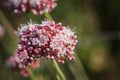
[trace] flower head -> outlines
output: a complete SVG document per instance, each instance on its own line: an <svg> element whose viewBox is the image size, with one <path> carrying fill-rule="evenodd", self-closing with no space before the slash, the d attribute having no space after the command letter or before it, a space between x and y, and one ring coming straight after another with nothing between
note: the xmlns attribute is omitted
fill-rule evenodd
<svg viewBox="0 0 120 80"><path fill-rule="evenodd" d="M18 54L16 53L14 53L14 55L7 59L6 63L8 67L9 67L13 70L12 71L16 72L20 72L21 75L25 77L28 77L30 74L28 68L28 67L35 68L39 67L40 63L38 62L41 60L38 59L32 62L32 63L25 67L21 62L19 58L18 59Z"/></svg>
<svg viewBox="0 0 120 80"><path fill-rule="evenodd" d="M8 58L6 62L7 64L8 67L9 65L10 69L11 67L13 71L20 70L18 69L23 68L23 65L21 63L19 57L18 59L18 54L14 53L14 55Z"/></svg>
<svg viewBox="0 0 120 80"><path fill-rule="evenodd" d="M74 34L75 33L71 31L70 28L66 27L68 28L64 27L63 26L62 31L61 29L58 33L57 32L55 36L53 36L53 38L50 43L50 48L51 46L52 51L55 51L57 55L56 57L60 63L61 62L64 63L64 60L62 59L66 58L70 60L74 59L75 58L74 55L74 50L77 42L76 37Z"/></svg>
<svg viewBox="0 0 120 80"><path fill-rule="evenodd" d="M25 77L28 77L30 74L29 70L26 68L24 70L23 68L20 72L21 75Z"/></svg>
<svg viewBox="0 0 120 80"><path fill-rule="evenodd" d="M33 68L38 68L40 65L40 60L38 58L36 61L32 62L30 66Z"/></svg>
<svg viewBox="0 0 120 80"><path fill-rule="evenodd" d="M20 39L18 46L18 51L17 49L18 56L22 64L26 66L36 60L42 58L55 59L59 62L60 62L64 63L64 59L66 59L66 58L70 60L74 59L74 50L77 42L76 37L74 34L74 32L67 27L62 26L62 24L60 23L55 23L54 21L50 21L46 20L41 23L42 24L29 23L26 25L21 26L18 31L18 35Z"/></svg>
<svg viewBox="0 0 120 80"><path fill-rule="evenodd" d="M46 13L52 11L56 6L57 5L55 0L8 0L7 4L6 5L11 8L12 11L13 9L14 13L22 13L27 11L31 11L35 14L37 15L40 14Z"/></svg>

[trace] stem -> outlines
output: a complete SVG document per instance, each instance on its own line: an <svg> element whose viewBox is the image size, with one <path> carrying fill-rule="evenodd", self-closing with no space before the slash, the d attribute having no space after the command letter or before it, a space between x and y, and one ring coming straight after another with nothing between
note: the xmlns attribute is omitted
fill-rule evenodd
<svg viewBox="0 0 120 80"><path fill-rule="evenodd" d="M85 80L90 80L88 77L87 73L86 72L80 59L79 60L79 65L81 65L79 68L81 69L82 75L84 79Z"/></svg>
<svg viewBox="0 0 120 80"><path fill-rule="evenodd" d="M58 72L59 76L57 75L57 78L59 80L61 78L61 80L66 80L66 78L65 78L64 74L62 72L60 69L57 63L55 60L53 60L53 65L57 72ZM59 76L60 76L60 77Z"/></svg>
<svg viewBox="0 0 120 80"><path fill-rule="evenodd" d="M32 71L31 68L28 68L29 70L31 80L37 80Z"/></svg>
<svg viewBox="0 0 120 80"><path fill-rule="evenodd" d="M57 80L61 80L59 75L56 75L57 79Z"/></svg>
<svg viewBox="0 0 120 80"><path fill-rule="evenodd" d="M4 27L6 31L10 36L13 41L13 42L15 46L18 39L14 33L14 31L11 25L7 19L4 14L1 10L0 8L0 20Z"/></svg>
<svg viewBox="0 0 120 80"><path fill-rule="evenodd" d="M45 13L44 16L49 20L53 20L52 16L48 13Z"/></svg>
<svg viewBox="0 0 120 80"><path fill-rule="evenodd" d="M11 54L12 53L14 52L16 47L17 47L18 38L17 37L14 33L14 30L12 26L7 19L5 15L0 8L0 23L3 27L5 31L5 34L3 39L0 40L2 41L0 41L2 46L3 46L10 56ZM9 45L9 49L8 47ZM8 40L9 40L9 41L8 42Z"/></svg>
<svg viewBox="0 0 120 80"><path fill-rule="evenodd" d="M57 80L60 80L61 77L61 80L66 80L65 76L64 75L60 69L56 61L53 59L53 65L56 70L58 73L56 76L57 78ZM44 14L47 19L49 20L53 20L52 16L48 13L46 13Z"/></svg>

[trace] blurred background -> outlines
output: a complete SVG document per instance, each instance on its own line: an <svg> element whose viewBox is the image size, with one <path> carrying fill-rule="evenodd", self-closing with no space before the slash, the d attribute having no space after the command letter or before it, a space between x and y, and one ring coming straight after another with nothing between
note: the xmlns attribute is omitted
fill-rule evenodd
<svg viewBox="0 0 120 80"><path fill-rule="evenodd" d="M120 0L57 0L58 5L51 13L56 22L62 22L64 26L65 25L69 25L75 32L78 37L78 41L75 52L76 59L73 61L67 61L67 59L65 64L59 64L61 69L64 73L67 78L67 80L120 80ZM30 80L29 78L25 78L20 75L19 73L11 71L11 69L7 67L5 63L7 58L11 56L14 52L17 46L17 38L14 32L20 24L22 24L26 23L31 19L39 23L45 18L44 15L36 16L31 13L25 13L21 15L18 15L14 14L10 11L4 6L4 1L6 0L0 0L0 80ZM37 69L33 70L38 80L56 80L55 76L55 72L49 60L41 60L41 66Z"/></svg>

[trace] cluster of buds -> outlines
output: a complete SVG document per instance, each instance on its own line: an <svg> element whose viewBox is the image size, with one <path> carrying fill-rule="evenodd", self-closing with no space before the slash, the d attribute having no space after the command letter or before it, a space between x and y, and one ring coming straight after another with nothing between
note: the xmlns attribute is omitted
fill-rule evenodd
<svg viewBox="0 0 120 80"><path fill-rule="evenodd" d="M44 58L50 59L54 59L58 61L59 62L64 63L64 59L68 59L70 60L74 59L74 51L76 43L77 43L76 36L75 36L73 31L72 31L67 27L62 26L62 24L60 23L56 23L53 21L44 20L41 24L36 24L31 22L26 25L21 25L21 26L18 30L17 34L19 37L20 41L19 41L17 53L19 58L21 62L24 66L24 67L30 64L37 59Z"/></svg>
<svg viewBox="0 0 120 80"><path fill-rule="evenodd" d="M18 54L15 53L14 55L7 59L6 63L8 67L9 67L13 70L12 71L16 72L20 72L22 76L27 77L30 75L28 68L29 67L34 68L38 68L39 66L40 60L38 60L38 59L34 61L26 67L23 66L25 65L23 65L18 57Z"/></svg>
<svg viewBox="0 0 120 80"><path fill-rule="evenodd" d="M57 4L55 0L8 0L6 4L14 13L22 13L27 11L31 11L35 14L37 15L50 12L51 11L55 8Z"/></svg>

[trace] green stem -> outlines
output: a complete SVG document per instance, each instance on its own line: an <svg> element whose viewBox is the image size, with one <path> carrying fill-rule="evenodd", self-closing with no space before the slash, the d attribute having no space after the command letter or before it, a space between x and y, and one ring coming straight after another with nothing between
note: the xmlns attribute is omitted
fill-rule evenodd
<svg viewBox="0 0 120 80"><path fill-rule="evenodd" d="M58 75L56 75L57 80L61 80L60 76Z"/></svg>
<svg viewBox="0 0 120 80"><path fill-rule="evenodd" d="M61 77L61 80L66 80L66 79L64 75L60 69L56 61L54 59L53 61L53 65L56 70L58 73L56 76L58 80L60 80ZM53 20L52 16L48 13L46 13L44 14L47 19L49 20Z"/></svg>
<svg viewBox="0 0 120 80"><path fill-rule="evenodd" d="M53 20L52 16L48 13L45 13L44 16L49 20Z"/></svg>
<svg viewBox="0 0 120 80"><path fill-rule="evenodd" d="M86 80L90 80L86 72L80 59L79 60L79 65L82 65L79 67L81 70L83 79ZM77 63L76 62L76 64L77 64Z"/></svg>
<svg viewBox="0 0 120 80"><path fill-rule="evenodd" d="M60 80L61 77L61 80L66 80L66 78L65 78L64 74L62 72L59 67L57 63L55 60L53 60L53 65L57 72L58 72L59 76L57 75L57 79ZM59 76L61 76L59 77Z"/></svg>
<svg viewBox="0 0 120 80"><path fill-rule="evenodd" d="M31 68L28 68L29 70L31 80L37 80L32 71Z"/></svg>
<svg viewBox="0 0 120 80"><path fill-rule="evenodd" d="M14 52L16 47L17 47L18 38L17 37L14 33L14 30L12 26L7 19L5 15L2 11L0 8L0 22L2 25L4 29L6 34L5 33L3 40L2 38L0 42L2 43L1 44L9 54L10 56L12 52L13 53ZM10 48L8 48L9 45ZM9 40L9 41L8 42L8 40Z"/></svg>
<svg viewBox="0 0 120 80"><path fill-rule="evenodd" d="M10 36L12 39L15 46L16 44L18 39L14 33L14 31L11 25L5 16L1 9L0 10L0 20L6 31Z"/></svg>

